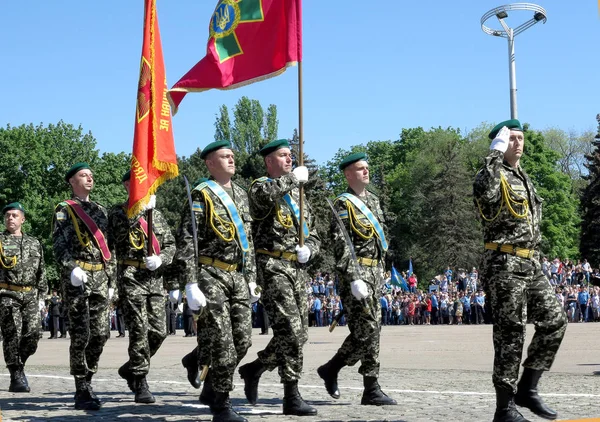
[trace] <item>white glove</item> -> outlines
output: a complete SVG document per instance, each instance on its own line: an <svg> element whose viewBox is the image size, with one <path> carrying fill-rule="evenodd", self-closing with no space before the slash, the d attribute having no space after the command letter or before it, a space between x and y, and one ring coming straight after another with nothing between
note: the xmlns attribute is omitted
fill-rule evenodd
<svg viewBox="0 0 600 422"><path fill-rule="evenodd" d="M292 172L296 177L300 183L306 183L308 180L308 170L306 166L297 166Z"/></svg>
<svg viewBox="0 0 600 422"><path fill-rule="evenodd" d="M111 300L112 300L113 296L114 296L115 290L114 288L109 288L108 291L108 299Z"/></svg>
<svg viewBox="0 0 600 422"><path fill-rule="evenodd" d="M38 306L40 311L44 309L45 305L45 303L44 299L40 299L38 303Z"/></svg>
<svg viewBox="0 0 600 422"><path fill-rule="evenodd" d="M154 271L160 267L162 263L162 260L159 255L153 255L145 258L145 260L146 268L150 271Z"/></svg>
<svg viewBox="0 0 600 422"><path fill-rule="evenodd" d="M261 295L261 293L260 292L256 292L257 286L258 285L254 282L253 282L248 283L248 284L250 296L250 300L251 304L255 303L256 302L260 299Z"/></svg>
<svg viewBox="0 0 600 422"><path fill-rule="evenodd" d="M368 289L366 284L364 281L359 279L360 280L356 280L351 283L351 291L353 295L356 299L361 300L365 298L369 295Z"/></svg>
<svg viewBox="0 0 600 422"><path fill-rule="evenodd" d="M144 205L142 209L145 211L153 209L156 207L156 195L150 195L149 202L145 205Z"/></svg>
<svg viewBox="0 0 600 422"><path fill-rule="evenodd" d="M84 270L79 267L75 267L72 271L70 278L71 282L71 283L74 287L78 287L83 285L83 284L87 282L87 276Z"/></svg>
<svg viewBox="0 0 600 422"><path fill-rule="evenodd" d="M490 149L499 151L505 153L508 148L510 137L510 130L505 126L500 129L500 130L496 136L493 140L491 144Z"/></svg>
<svg viewBox="0 0 600 422"><path fill-rule="evenodd" d="M204 295L201 291L196 283L188 283L185 287L188 306L194 311L198 310L202 307L206 307L206 299Z"/></svg>
<svg viewBox="0 0 600 422"><path fill-rule="evenodd" d="M176 304L177 302L178 304L181 295L180 290L176 289L177 290L173 290L169 291L169 301Z"/></svg>
<svg viewBox="0 0 600 422"><path fill-rule="evenodd" d="M301 247L298 245L296 246L297 258L297 259L299 263L307 263L311 255L311 252L309 248L305 245Z"/></svg>

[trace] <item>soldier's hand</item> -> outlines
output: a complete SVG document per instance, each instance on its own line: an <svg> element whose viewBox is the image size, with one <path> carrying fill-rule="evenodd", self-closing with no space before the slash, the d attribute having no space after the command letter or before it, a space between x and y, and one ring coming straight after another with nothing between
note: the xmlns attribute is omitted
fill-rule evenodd
<svg viewBox="0 0 600 422"><path fill-rule="evenodd" d="M202 307L206 307L206 299L204 295L201 291L196 283L188 283L185 287L188 306L194 311L198 310Z"/></svg>
<svg viewBox="0 0 600 422"><path fill-rule="evenodd" d="M366 283L362 280L358 279L360 280L356 280L351 283L351 291L354 297L359 300L365 299L369 294L368 289Z"/></svg>
<svg viewBox="0 0 600 422"><path fill-rule="evenodd" d="M297 166L292 172L296 177L300 183L306 183L308 180L308 170L306 166Z"/></svg>
<svg viewBox="0 0 600 422"><path fill-rule="evenodd" d="M74 287L78 287L83 285L83 284L87 282L87 276L84 270L79 267L75 267L72 271L70 278L71 283Z"/></svg>
<svg viewBox="0 0 600 422"><path fill-rule="evenodd" d="M162 260L159 255L153 255L145 258L145 260L146 268L151 271L154 271L159 268L162 264Z"/></svg>
<svg viewBox="0 0 600 422"><path fill-rule="evenodd" d="M169 301L175 304L176 304L179 302L180 296L181 294L179 289L175 289L177 290L173 290L169 291Z"/></svg>
<svg viewBox="0 0 600 422"><path fill-rule="evenodd" d="M114 296L115 290L114 288L109 288L108 291L108 297L109 301L112 300L113 296Z"/></svg>
<svg viewBox="0 0 600 422"><path fill-rule="evenodd" d="M490 149L499 151L503 153L507 151L509 143L510 137L510 130L504 125L493 140L491 144Z"/></svg>
<svg viewBox="0 0 600 422"><path fill-rule="evenodd" d="M45 303L44 299L39 299L38 306L40 311L44 309L45 305Z"/></svg>
<svg viewBox="0 0 600 422"><path fill-rule="evenodd" d="M305 245L301 247L299 246L301 245L297 245L296 248L297 255L297 259L299 263L306 263L310 259L311 253L310 249Z"/></svg>
<svg viewBox="0 0 600 422"><path fill-rule="evenodd" d="M142 209L145 211L153 209L156 207L156 195L150 195L149 201L148 204L144 205Z"/></svg>
<svg viewBox="0 0 600 422"><path fill-rule="evenodd" d="M252 304L256 302L260 299L261 295L261 293L256 291L257 289L257 283L253 282L248 283L251 304Z"/></svg>

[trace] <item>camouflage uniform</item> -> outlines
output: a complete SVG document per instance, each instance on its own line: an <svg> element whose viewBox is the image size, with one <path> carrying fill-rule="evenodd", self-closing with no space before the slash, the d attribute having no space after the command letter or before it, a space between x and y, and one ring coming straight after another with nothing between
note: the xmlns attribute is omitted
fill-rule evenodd
<svg viewBox="0 0 600 422"><path fill-rule="evenodd" d="M36 352L40 333L40 311L38 303L39 299L43 299L47 291L43 253L40 241L26 234L14 236L7 231L0 234L0 323L3 339L3 350L5 362L8 368L22 368L29 357Z"/></svg>
<svg viewBox="0 0 600 422"><path fill-rule="evenodd" d="M347 204L355 209L357 218L362 225L369 225L367 218L355 207L343 200L338 200L335 204L336 211L343 216L342 220L354 246L359 262L361 272L357 274L342 232L335 218L331 224L331 232L333 236L334 250L334 256L337 263L336 268L341 277L340 290L343 305L347 314L350 333L338 351L344 365L352 366L360 360L361 364L358 372L364 376L378 377L379 371L380 326L381 318L381 307L379 297L380 287L384 278L383 260L385 256L385 252L381 250L375 233L362 227L354 221L353 226L367 239L362 237L353 230L348 217ZM366 195L359 198L371 211L382 226L386 223L377 197L366 190ZM369 295L366 299L366 306L351 294L351 282L361 279L367 284ZM362 258L377 260L366 265L362 262ZM346 192L356 195L350 187Z"/></svg>
<svg viewBox="0 0 600 422"><path fill-rule="evenodd" d="M252 239L247 192L233 182L231 188L223 188L232 199L243 222L249 243L249 251L244 254L240 248L235 230L229 231L231 220L226 208L218 197L208 188L192 190L192 195L194 214L198 231L198 252L201 262L197 267L194 261L194 251L190 207L184 207L177 235L177 248L176 261L181 271L181 277L185 284L196 283L205 296L207 305L201 312L197 322L198 328L198 347L194 352L194 356L198 356L199 364L210 366L211 380L213 389L218 392L225 393L233 390L233 373L251 345L251 312L248 283L256 281L256 269ZM217 260L221 263L208 264L208 260ZM223 270L223 264L236 267ZM210 213L213 206L215 213Z"/></svg>
<svg viewBox="0 0 600 422"><path fill-rule="evenodd" d="M166 321L163 290L163 275L171 262L175 253L175 241L166 221L160 211L153 209L153 231L160 246L161 265L155 272L145 269L145 260L148 250L148 238L141 230L139 221L141 214L130 220L126 214L127 203L113 206L109 213L109 243L115 252L117 263L117 282L119 301L122 306L126 325L129 331L129 370L134 375L145 375L149 372L150 359L157 351L166 337Z"/></svg>
<svg viewBox="0 0 600 422"><path fill-rule="evenodd" d="M253 183L249 193L251 214L253 218L254 240L257 255L258 283L262 289L262 299L273 330L273 337L265 349L258 353L258 358L264 367L270 371L278 367L282 383L300 380L303 364L303 347L308 338L308 310L305 284L308 277L303 264L299 264L296 259L295 248L299 241L297 223L292 212L284 200L284 195L289 193L298 204L299 200L299 183L295 175L291 173L272 180L259 179ZM304 216L311 233L305 240L305 245L311 250L311 259L319 253L320 239L315 228L314 217L308 203L304 200ZM270 256L260 251L266 251L279 254L283 252L288 253L292 256L292 260Z"/></svg>
<svg viewBox="0 0 600 422"><path fill-rule="evenodd" d="M528 349L528 356L522 366L536 370L549 370L566 330L566 316L555 296L551 286L541 269L539 250L541 240L540 223L542 216L542 200L537 193L530 179L521 168L514 168L503 161L503 152L492 150L485 160L485 166L477 174L474 184L475 203L479 208L484 230L484 242L518 247L533 251L532 256L527 258L496 250L489 250L486 245L482 282L490 300L494 324L493 337L495 352L493 383L498 388L515 393L525 335L525 327L528 310L535 326L535 334Z"/></svg>
<svg viewBox="0 0 600 422"><path fill-rule="evenodd" d="M67 210L67 204L63 202L56 206L54 217L53 246L55 257L60 269L65 302L67 303L70 326L71 341L70 346L70 373L77 377L89 377L97 372L99 359L109 335L108 314L108 289L113 286L115 279L115 262L114 254L108 262L103 263L102 254L82 220L75 216L82 238L87 244L83 245L77 235L74 224ZM92 201L82 201L75 197L73 198L106 236L108 228L107 211L103 206ZM72 271L77 265L84 270L88 278L83 289L72 285L70 279ZM84 264L102 267L92 271L83 268Z"/></svg>

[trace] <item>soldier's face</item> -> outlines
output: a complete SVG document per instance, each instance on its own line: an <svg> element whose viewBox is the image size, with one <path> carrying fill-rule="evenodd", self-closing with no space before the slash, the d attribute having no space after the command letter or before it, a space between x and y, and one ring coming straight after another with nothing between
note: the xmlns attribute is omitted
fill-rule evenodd
<svg viewBox="0 0 600 422"><path fill-rule="evenodd" d="M278 177L282 175L290 173L292 169L292 159L291 150L288 148L280 148L267 156L265 162L269 174L274 177Z"/></svg>
<svg viewBox="0 0 600 422"><path fill-rule="evenodd" d="M130 181L128 180L123 182L123 185L128 194L130 193Z"/></svg>
<svg viewBox="0 0 600 422"><path fill-rule="evenodd" d="M211 174L215 175L215 173L221 175L226 174L232 177L235 173L235 161L233 152L231 149L227 149L223 148L225 149L220 149L211 153L206 160L206 164Z"/></svg>
<svg viewBox="0 0 600 422"><path fill-rule="evenodd" d="M8 210L4 215L4 221L6 229L11 233L19 231L21 227L25 220L25 217L22 211L14 209L15 210Z"/></svg>
<svg viewBox="0 0 600 422"><path fill-rule="evenodd" d="M508 148L503 157L510 163L515 163L519 161L523 153L524 139L523 132L516 130L511 130L510 135Z"/></svg>
<svg viewBox="0 0 600 422"><path fill-rule="evenodd" d="M92 189L94 184L94 180L93 175L91 170L87 169L83 169L78 172L69 180L72 187L74 191L83 191L89 193Z"/></svg>
<svg viewBox="0 0 600 422"><path fill-rule="evenodd" d="M361 160L350 165L345 169L344 173L349 184L352 185L357 184L368 185L370 181L369 166L367 162L363 160Z"/></svg>

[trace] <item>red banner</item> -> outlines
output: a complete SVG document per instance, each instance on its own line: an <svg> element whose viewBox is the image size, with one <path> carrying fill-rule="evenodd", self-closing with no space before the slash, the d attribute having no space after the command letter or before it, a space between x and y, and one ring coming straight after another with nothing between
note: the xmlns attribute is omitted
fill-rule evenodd
<svg viewBox="0 0 600 422"><path fill-rule="evenodd" d="M178 169L173 137L170 107L167 98L168 89L162 51L155 0L145 0L144 34L136 110L129 198L127 213L130 218L138 214L149 198L163 182L178 175Z"/></svg>
<svg viewBox="0 0 600 422"><path fill-rule="evenodd" d="M301 0L219 0L209 24L209 37L206 56L181 78L169 91L168 95L174 115L183 97L189 92L199 92L211 89L232 89L281 74L290 66L294 65L302 59Z"/></svg>

